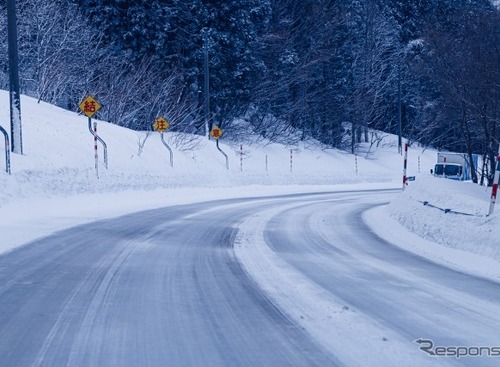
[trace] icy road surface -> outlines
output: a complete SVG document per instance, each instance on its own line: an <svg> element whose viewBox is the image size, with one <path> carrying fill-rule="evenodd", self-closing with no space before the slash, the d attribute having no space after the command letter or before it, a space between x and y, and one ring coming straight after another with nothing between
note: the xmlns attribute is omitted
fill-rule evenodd
<svg viewBox="0 0 500 367"><path fill-rule="evenodd" d="M442 267L387 243L376 237L362 221L362 211L387 202L391 192L371 191L227 200L158 209L75 227L36 241L0 257L0 364L6 366L339 366L498 365L500 358L432 357L421 351L415 340L421 338L433 340L437 346L500 346L500 284Z"/></svg>

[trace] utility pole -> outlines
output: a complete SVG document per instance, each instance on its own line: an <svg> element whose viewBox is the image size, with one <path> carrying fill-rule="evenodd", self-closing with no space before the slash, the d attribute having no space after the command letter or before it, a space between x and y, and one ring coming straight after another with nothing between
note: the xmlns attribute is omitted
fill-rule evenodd
<svg viewBox="0 0 500 367"><path fill-rule="evenodd" d="M11 148L13 153L23 154L22 137L21 110L19 81L18 58L17 31L17 21L15 4L15 0L7 0L8 42L9 64L9 75L10 97L10 113L11 135Z"/></svg>
<svg viewBox="0 0 500 367"><path fill-rule="evenodd" d="M209 79L209 67L208 44L208 31L206 28L204 31L204 103L205 125L206 136L210 139L211 124L210 121L210 102Z"/></svg>
<svg viewBox="0 0 500 367"><path fill-rule="evenodd" d="M402 155L402 115L401 96L401 75L400 66L398 66L398 153Z"/></svg>

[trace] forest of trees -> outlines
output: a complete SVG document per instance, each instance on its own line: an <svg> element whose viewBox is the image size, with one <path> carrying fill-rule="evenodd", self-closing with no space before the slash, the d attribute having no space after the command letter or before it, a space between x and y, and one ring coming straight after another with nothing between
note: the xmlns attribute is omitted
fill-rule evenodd
<svg viewBox="0 0 500 367"><path fill-rule="evenodd" d="M158 115L166 116L175 131L205 134L207 124L217 123L229 135L241 139L250 127L254 133L274 141L292 143L298 139L315 138L326 146L355 152L372 129L397 134L401 122L403 135L413 142L438 149L481 154L487 163L483 179L491 184L500 137L500 10L487 0L198 0L17 0L21 93L73 110L87 93L92 93L104 106L99 118L137 130L147 130ZM0 22L0 88L9 89L5 3L2 3ZM205 92L205 75L209 77L209 94Z"/></svg>

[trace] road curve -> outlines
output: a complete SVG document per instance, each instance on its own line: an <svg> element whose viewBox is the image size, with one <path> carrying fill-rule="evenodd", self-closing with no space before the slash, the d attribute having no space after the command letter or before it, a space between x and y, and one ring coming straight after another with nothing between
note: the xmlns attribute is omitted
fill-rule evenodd
<svg viewBox="0 0 500 367"><path fill-rule="evenodd" d="M448 268L401 249L377 237L363 221L363 212L384 200L372 194L358 197L336 196L278 210L264 220L263 237L265 243L277 257L309 282L331 296L346 309L356 313L356 321L362 319L367 333L371 324L376 325L376 332L381 334L384 341L363 346L366 353L381 354L380 350L389 349L388 345L394 339L404 341L398 348L399 355L389 352L383 361L377 361L376 356L354 358L359 363L376 366L382 363L387 366L422 365L498 366L500 362L500 283ZM330 350L339 357L343 349L354 344L370 343L370 337L356 332L344 334L344 339L336 344L330 342ZM431 356L428 352L436 352L436 347L447 349L438 351L441 355ZM340 322L336 320L330 325L333 330ZM467 355L457 358L457 350ZM427 352L420 350L420 346L427 347Z"/></svg>
<svg viewBox="0 0 500 367"><path fill-rule="evenodd" d="M36 366L253 366L336 366L336 358L311 339L305 331L273 304L242 268L235 257L232 245L239 221L260 210L290 200L307 200L301 196L244 200L229 200L151 210L71 228L38 240L0 257L0 365L9 367Z"/></svg>
<svg viewBox="0 0 500 367"><path fill-rule="evenodd" d="M375 236L360 218L364 210L390 200L389 192L344 192L248 199L225 200L151 210L71 228L33 242L0 258L0 365L12 367L41 366L306 366L375 365L376 358L351 352L348 361L335 345L368 351L362 344L365 340L350 326L350 332L330 335L333 341L318 339L308 325L295 316L281 299L264 287L235 253L233 245L241 225L250 218L270 210L274 213L263 221L262 236L269 250L291 269L323 292L342 302L346 310L352 310L350 322L362 318L371 320L386 335L396 335L425 362L427 357L413 341L418 338L431 338L441 345L469 345L473 343L494 343L500 323L496 310L500 309L500 284L451 270L399 249ZM430 359L440 365L473 365L474 359ZM389 359L385 365L400 365L406 356L400 355L396 362ZM481 365L493 365L499 359L481 359ZM301 302L298 291L290 300Z"/></svg>

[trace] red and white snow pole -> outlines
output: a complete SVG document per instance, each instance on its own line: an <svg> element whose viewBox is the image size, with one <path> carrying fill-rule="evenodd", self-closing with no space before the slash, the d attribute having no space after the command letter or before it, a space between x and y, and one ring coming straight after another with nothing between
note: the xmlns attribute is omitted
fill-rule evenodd
<svg viewBox="0 0 500 367"><path fill-rule="evenodd" d="M290 149L290 170L291 174L293 170L293 151L294 150Z"/></svg>
<svg viewBox="0 0 500 367"><path fill-rule="evenodd" d="M500 174L500 149L499 147L499 152L497 156L496 166L493 184L492 189L490 204L488 216L489 215L493 214L496 200L496 197L498 189Z"/></svg>
<svg viewBox="0 0 500 367"><path fill-rule="evenodd" d="M242 172L243 168L243 146L244 145L240 144L240 172Z"/></svg>
<svg viewBox="0 0 500 367"><path fill-rule="evenodd" d="M405 143L404 156L403 175L403 190L404 190L407 184L407 175L406 177L407 171L407 165L408 147L408 143Z"/></svg>
<svg viewBox="0 0 500 367"><path fill-rule="evenodd" d="M98 142L97 135L97 122L95 122L93 123L94 137L94 143L95 161L95 169L97 178L99 178L98 169L98 149L97 140Z"/></svg>

